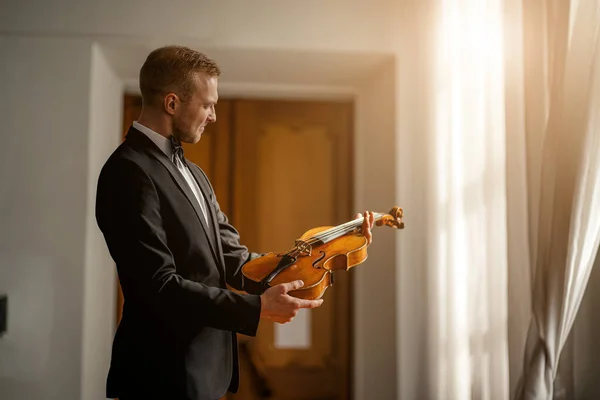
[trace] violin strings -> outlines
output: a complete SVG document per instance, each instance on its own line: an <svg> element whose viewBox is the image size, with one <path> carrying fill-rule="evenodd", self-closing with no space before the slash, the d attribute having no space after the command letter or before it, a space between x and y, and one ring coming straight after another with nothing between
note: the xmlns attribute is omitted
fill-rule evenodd
<svg viewBox="0 0 600 400"><path fill-rule="evenodd" d="M315 235L313 238L325 242L347 233L351 231L358 226L355 221L350 221Z"/></svg>
<svg viewBox="0 0 600 400"><path fill-rule="evenodd" d="M310 238L305 242L310 245L315 244L319 242L326 243L331 240L333 240L346 234L350 232L356 228L362 225L363 219L358 219L352 220L342 224L319 233ZM385 216L385 214L379 213L374 213L374 218L375 222L378 221ZM299 254L300 250L295 246L294 249L288 253L294 256Z"/></svg>
<svg viewBox="0 0 600 400"><path fill-rule="evenodd" d="M313 244L317 241L322 241L326 243L328 240L332 240L336 238L352 231L357 227L362 225L363 221L362 219L356 219L342 224L335 227L319 233L314 236L308 240L308 244ZM375 221L379 220L384 214L378 213L374 213Z"/></svg>

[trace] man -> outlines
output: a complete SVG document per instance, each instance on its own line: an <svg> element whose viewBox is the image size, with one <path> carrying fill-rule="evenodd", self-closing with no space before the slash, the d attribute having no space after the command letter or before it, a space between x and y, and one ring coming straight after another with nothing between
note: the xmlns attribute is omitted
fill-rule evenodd
<svg viewBox="0 0 600 400"><path fill-rule="evenodd" d="M322 300L300 300L286 294L304 285L299 281L274 286L259 294L238 294L227 289L226 284L243 291L240 269L245 262L259 256L240 244L238 233L221 211L212 187L203 171L183 157L181 143L198 143L206 125L216 120L215 108L218 98L217 84L220 71L216 63L203 54L184 47L170 46L155 50L148 57L140 71L140 84L143 106L140 117L129 130L125 140L110 157L103 168L98 181L96 217L116 265L125 300L122 319L114 339L111 365L107 381L107 397L122 399L160 399L213 400L222 397L227 391L236 392L238 385L238 373L236 333L255 336L260 317L280 323L291 321L300 308L313 308L321 305ZM363 231L370 244L373 213L364 216Z"/></svg>

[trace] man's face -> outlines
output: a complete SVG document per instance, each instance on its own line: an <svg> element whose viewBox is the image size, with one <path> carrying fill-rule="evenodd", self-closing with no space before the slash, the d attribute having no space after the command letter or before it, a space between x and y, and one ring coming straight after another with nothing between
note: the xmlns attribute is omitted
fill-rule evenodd
<svg viewBox="0 0 600 400"><path fill-rule="evenodd" d="M193 144L199 141L207 124L216 121L216 117L215 106L218 100L218 90L217 92L218 81L218 77L208 77L203 74L198 74L195 84L195 89L187 102L182 102L176 111L173 117L173 132L174 136L183 142Z"/></svg>

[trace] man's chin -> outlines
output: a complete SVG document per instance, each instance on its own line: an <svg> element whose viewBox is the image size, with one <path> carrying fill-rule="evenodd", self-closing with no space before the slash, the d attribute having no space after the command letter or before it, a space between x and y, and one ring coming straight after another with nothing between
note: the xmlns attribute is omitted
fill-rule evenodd
<svg viewBox="0 0 600 400"><path fill-rule="evenodd" d="M197 143L201 138L204 131L204 127L200 127L196 133L195 138L195 142L193 143Z"/></svg>
<svg viewBox="0 0 600 400"><path fill-rule="evenodd" d="M181 140L189 144L195 144L199 142L202 136L202 130L198 130L195 134L191 135L188 135L185 140Z"/></svg>
<svg viewBox="0 0 600 400"><path fill-rule="evenodd" d="M199 134L192 138L190 138L189 144L196 144L200 141L201 137L201 134Z"/></svg>

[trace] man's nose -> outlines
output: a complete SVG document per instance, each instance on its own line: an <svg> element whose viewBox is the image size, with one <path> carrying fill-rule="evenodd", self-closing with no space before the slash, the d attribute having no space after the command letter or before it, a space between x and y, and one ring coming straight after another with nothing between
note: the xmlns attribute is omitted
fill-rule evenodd
<svg viewBox="0 0 600 400"><path fill-rule="evenodd" d="M217 118L216 113L216 109L215 111L214 105L211 109L211 113L210 113L208 118L209 122L213 123L216 122Z"/></svg>

